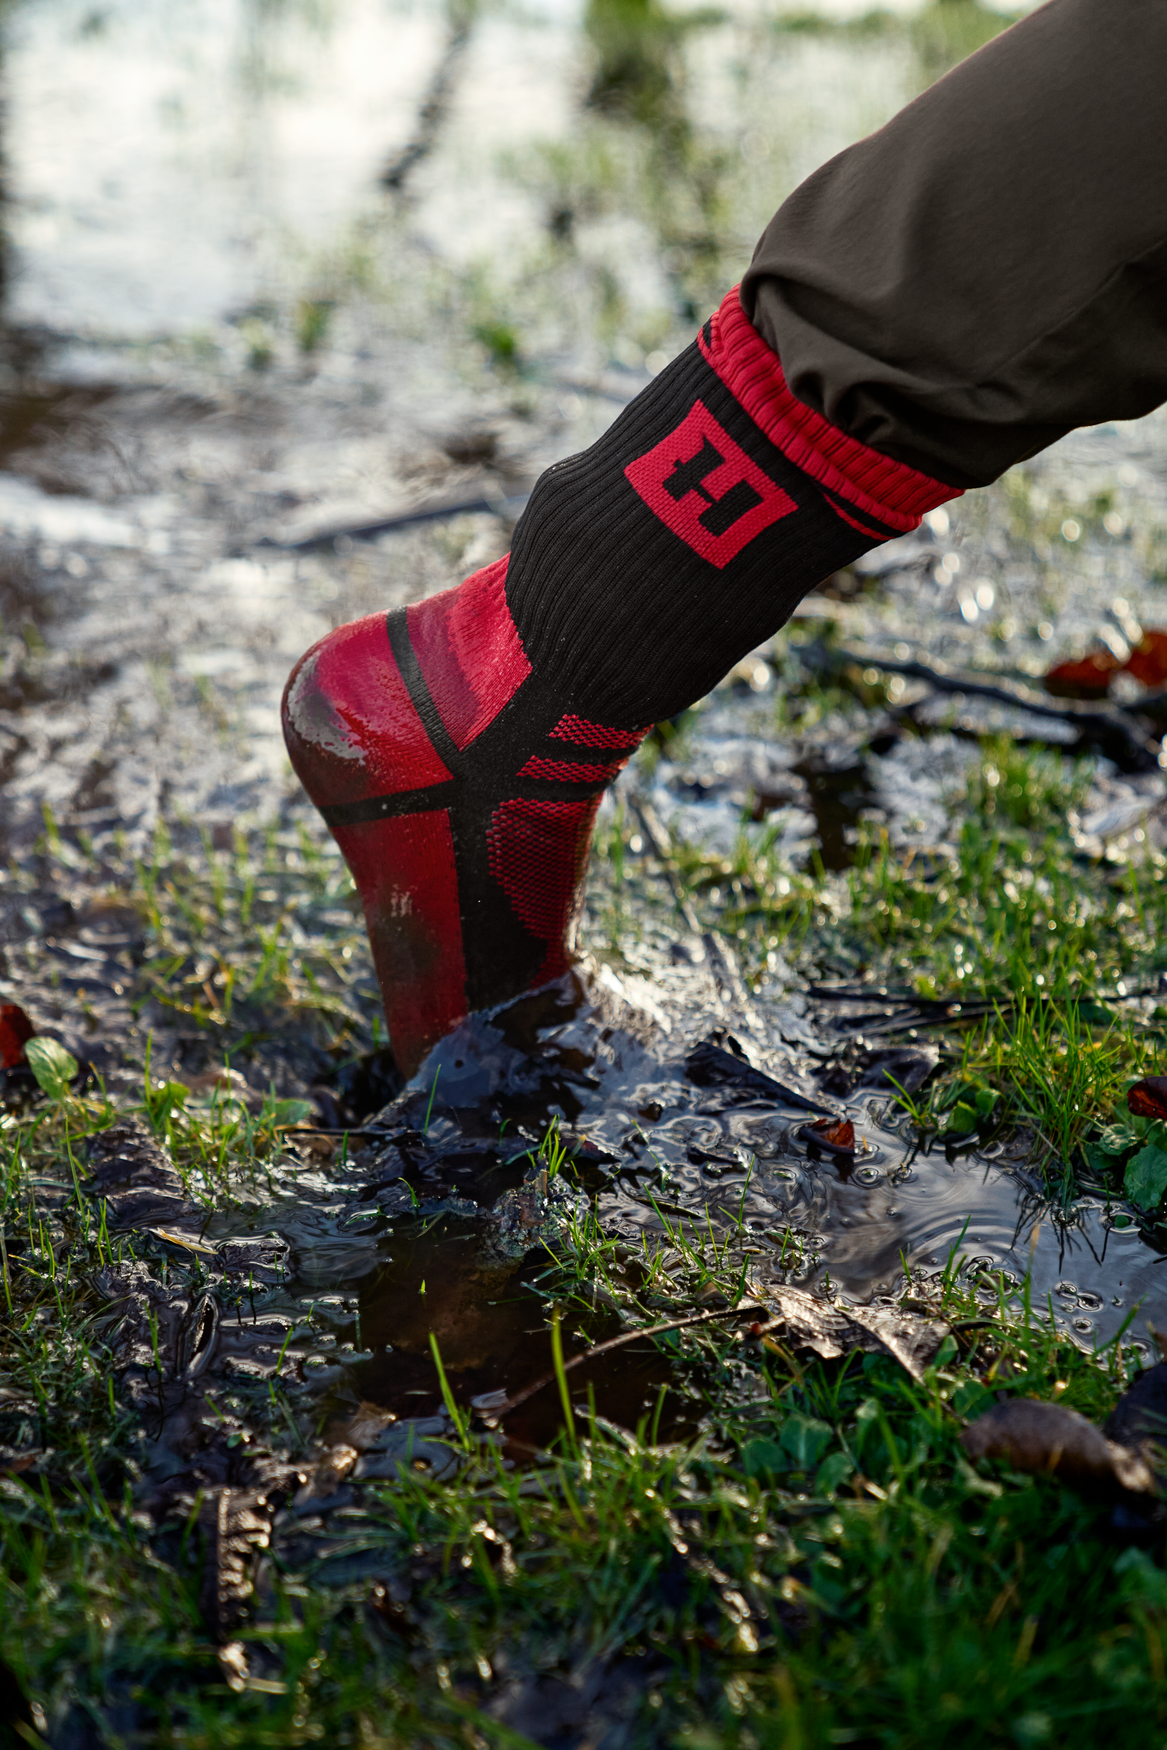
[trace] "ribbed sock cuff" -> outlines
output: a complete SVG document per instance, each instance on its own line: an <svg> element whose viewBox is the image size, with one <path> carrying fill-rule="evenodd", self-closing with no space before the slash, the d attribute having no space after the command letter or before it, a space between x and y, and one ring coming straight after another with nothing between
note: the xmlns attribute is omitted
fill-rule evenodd
<svg viewBox="0 0 1167 1750"><path fill-rule="evenodd" d="M749 322L735 286L700 333L697 341L704 358L756 425L789 460L817 482L890 527L907 532L917 527L925 511L963 494L959 489L938 481L904 464L883 455L838 429L795 397L787 385L778 357Z"/></svg>

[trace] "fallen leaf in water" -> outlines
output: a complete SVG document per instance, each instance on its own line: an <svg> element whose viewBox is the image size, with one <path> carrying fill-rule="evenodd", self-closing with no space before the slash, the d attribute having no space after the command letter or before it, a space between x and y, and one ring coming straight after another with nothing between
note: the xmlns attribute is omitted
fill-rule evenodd
<svg viewBox="0 0 1167 1750"><path fill-rule="evenodd" d="M19 1005L7 1003L0 1006L0 1064L6 1070L20 1066L27 1062L25 1048L29 1040L35 1036L36 1030L29 1017Z"/></svg>
<svg viewBox="0 0 1167 1750"><path fill-rule="evenodd" d="M1156 629L1144 629L1142 639L1133 649L1123 668L1146 687L1162 687L1167 680L1167 631Z"/></svg>
<svg viewBox="0 0 1167 1750"><path fill-rule="evenodd" d="M1118 659L1108 648L1101 647L1091 651L1081 659L1066 661L1052 667L1043 678L1046 691L1055 696L1076 699L1099 699L1106 696L1111 680L1120 667Z"/></svg>
<svg viewBox="0 0 1167 1750"><path fill-rule="evenodd" d="M1020 1398L999 1404L971 1424L959 1437L966 1453L972 1460L999 1459L1020 1473L1048 1473L1083 1494L1098 1499L1116 1499L1128 1494L1153 1495L1158 1492L1152 1471L1141 1455L1112 1441L1082 1415L1062 1405Z"/></svg>
<svg viewBox="0 0 1167 1750"><path fill-rule="evenodd" d="M802 1290L768 1283L753 1283L751 1295L768 1306L785 1326L790 1347L809 1349L828 1360L853 1352L888 1353L918 1381L923 1379L924 1369L948 1333L947 1324L898 1307L841 1305L822 1300Z"/></svg>
<svg viewBox="0 0 1167 1750"><path fill-rule="evenodd" d="M1158 1119L1167 1119L1167 1076L1150 1076L1133 1084L1127 1094L1127 1105L1132 1114Z"/></svg>
<svg viewBox="0 0 1167 1750"><path fill-rule="evenodd" d="M853 1091L857 1093L872 1089L889 1093L895 1092L916 1093L936 1068L939 1061L939 1048L934 1045L920 1047L895 1046L866 1052L861 1061L861 1073Z"/></svg>
<svg viewBox="0 0 1167 1750"><path fill-rule="evenodd" d="M824 1118L803 1126L804 1134L823 1147L840 1154L853 1154L855 1150L855 1131L851 1121L846 1119Z"/></svg>
<svg viewBox="0 0 1167 1750"><path fill-rule="evenodd" d="M726 1039L727 1049L712 1038L702 1042L685 1059L685 1071L687 1078L699 1086L741 1090L744 1095L760 1095L804 1111L823 1112L822 1105L753 1066L745 1056L740 1046L732 1037Z"/></svg>

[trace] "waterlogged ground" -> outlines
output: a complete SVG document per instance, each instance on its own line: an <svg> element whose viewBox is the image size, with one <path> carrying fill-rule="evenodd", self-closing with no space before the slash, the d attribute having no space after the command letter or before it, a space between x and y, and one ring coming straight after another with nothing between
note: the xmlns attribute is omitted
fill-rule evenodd
<svg viewBox="0 0 1167 1750"><path fill-rule="evenodd" d="M49 1744L754 1745L1145 1742L1163 1712L1161 1535L1154 1514L967 1463L959 1428L1001 1397L1058 1400L1100 1423L1167 1327L1155 1161L1123 1187L1159 1133L1126 1111L1127 1084L1163 1070L1165 782L1160 701L1127 676L1093 706L1049 698L1039 675L1101 639L1120 656L1167 617L1167 428L1160 417L1076 436L819 587L793 622L685 719L659 728L603 809L576 980L461 1028L403 1089L392 1063L348 875L289 774L277 728L278 691L295 656L332 625L442 589L500 554L538 471L598 434L732 283L781 193L997 27L970 3L853 21L594 6L541 11L230 4L91 9L31 0L6 15L8 282L0 413L0 821L5 853L2 996L73 1057L7 1073L0 1424L6 1709ZM633 1339L555 1378L555 1359L623 1335Z"/></svg>

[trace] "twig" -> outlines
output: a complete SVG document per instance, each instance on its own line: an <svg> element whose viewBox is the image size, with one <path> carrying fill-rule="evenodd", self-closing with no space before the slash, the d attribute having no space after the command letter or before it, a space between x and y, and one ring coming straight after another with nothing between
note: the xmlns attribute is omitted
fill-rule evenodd
<svg viewBox="0 0 1167 1750"><path fill-rule="evenodd" d="M679 878L669 846L667 830L649 803L633 794L632 807L644 834L664 872L676 905L688 930L702 941L714 986L723 1006L738 1010L751 1027L755 1026L752 999L731 952L714 931L704 930Z"/></svg>
<svg viewBox="0 0 1167 1750"><path fill-rule="evenodd" d="M368 539L423 523L447 519L463 515L488 513L513 522L526 505L529 493L511 497L501 496L490 498L485 496L424 507L370 523L333 528L303 537L295 541L279 541L263 536L255 545L276 548L287 552L307 551L341 542Z"/></svg>
<svg viewBox="0 0 1167 1750"><path fill-rule="evenodd" d="M455 23L418 113L413 138L388 162L380 178L382 187L395 193L400 193L409 174L418 162L430 152L447 113L459 64L470 38L469 21Z"/></svg>
<svg viewBox="0 0 1167 1750"><path fill-rule="evenodd" d="M1142 713L1152 718L1162 714L1167 695L1154 695L1104 712L1086 704L1076 708L1072 702L1056 706L1035 695L1031 690L982 680L971 674L951 674L916 660L898 660L876 652L823 647L818 665L825 668L848 662L922 681L937 692L979 697L1018 709L1031 715L1067 724L1077 730L1080 741L1089 741L1110 755L1144 770L1157 763L1157 749L1130 719ZM813 647L803 647L803 659L814 662Z"/></svg>
<svg viewBox="0 0 1167 1750"><path fill-rule="evenodd" d="M670 1321L651 1327L629 1331L590 1347L564 1363L563 1372L567 1372L597 1357L638 1340L721 1319L769 1312L762 1303L743 1303L733 1308L718 1309ZM557 1378L553 1370L500 1405L481 1414L488 1425L493 1425L497 1420L525 1402Z"/></svg>

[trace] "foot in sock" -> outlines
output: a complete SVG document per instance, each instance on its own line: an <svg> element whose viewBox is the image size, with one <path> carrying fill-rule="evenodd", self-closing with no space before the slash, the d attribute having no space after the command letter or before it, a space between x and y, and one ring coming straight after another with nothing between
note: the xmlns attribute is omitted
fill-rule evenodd
<svg viewBox="0 0 1167 1750"><path fill-rule="evenodd" d="M460 1017L556 978L568 967L598 800L654 722L674 714L707 692L736 660L774 633L817 581L871 547L918 524L923 511L959 494L839 432L788 393L777 357L751 327L734 292L689 347L634 401L591 449L554 466L537 483L508 556L455 589L408 608L345 625L316 644L293 670L284 698L284 730L293 765L340 845L362 898L394 1052L407 1074Z"/></svg>

